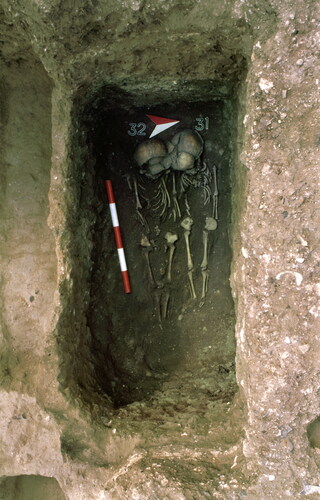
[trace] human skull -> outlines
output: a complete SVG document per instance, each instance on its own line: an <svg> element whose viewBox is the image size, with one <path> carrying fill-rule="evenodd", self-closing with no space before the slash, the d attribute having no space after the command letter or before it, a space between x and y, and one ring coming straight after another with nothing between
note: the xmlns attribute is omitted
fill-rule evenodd
<svg viewBox="0 0 320 500"><path fill-rule="evenodd" d="M203 150L203 141L199 133L190 129L186 129L176 134L166 145L158 139L150 139L139 144L134 154L134 158L140 168L140 172L152 179L156 179L166 170L170 168L183 172L187 171L191 174L195 173L195 163L199 158Z"/></svg>
<svg viewBox="0 0 320 500"><path fill-rule="evenodd" d="M184 171L192 169L196 160L199 158L203 150L203 141L199 133L190 129L186 129L178 133L167 143L168 155L170 158L171 167L175 170Z"/></svg>
<svg viewBox="0 0 320 500"><path fill-rule="evenodd" d="M148 177L154 178L158 176L161 172L167 168L163 163L163 161L167 154L167 151L164 143L157 139L150 139L139 144L135 151L134 156L135 161L141 169L140 172L144 174Z"/></svg>

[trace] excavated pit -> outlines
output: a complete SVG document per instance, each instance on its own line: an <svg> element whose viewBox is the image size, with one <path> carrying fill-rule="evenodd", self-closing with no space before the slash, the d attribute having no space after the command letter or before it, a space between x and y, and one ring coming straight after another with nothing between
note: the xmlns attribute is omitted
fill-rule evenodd
<svg viewBox="0 0 320 500"><path fill-rule="evenodd" d="M70 2L50 0L43 2L3 2L0 10L2 51L1 112L1 304L0 375L2 389L0 411L1 465L0 498L5 486L8 499L17 497L20 486L25 499L59 497L61 488L67 499L120 498L247 498L253 499L316 498L319 494L319 293L319 184L318 80L319 32L314 2L236 1L222 2L156 1L86 2L71 9ZM200 307L201 291L202 231L208 205L203 207L203 191L191 188L188 197L193 223L190 237L197 299L190 298L184 237L178 221L168 216L160 224L141 195L153 199L158 184L139 177L142 213L150 225L150 260L157 286L150 286L146 261L139 244L145 229L136 218L135 196L124 176L136 171L132 156L144 126L151 131L148 113L182 120L163 134L167 139L184 126L194 128L194 118L210 119L205 151L218 169L219 221L209 243L209 287L205 303ZM105 176L110 176L114 184L133 293L124 296L104 186ZM167 230L178 233L170 288L165 281L168 255L163 236ZM167 317L159 320L155 295L170 291ZM236 395L234 359L234 315L237 345L236 374L241 398ZM232 253L231 265L221 254ZM172 181L168 175L167 188L172 195ZM230 274L234 307L228 286Z"/></svg>
<svg viewBox="0 0 320 500"><path fill-rule="evenodd" d="M91 97L79 99L74 106L74 123L78 132L74 137L74 158L78 155L77 174L80 184L80 201L78 212L82 218L79 225L89 227L86 233L89 256L85 311L94 381L93 391L107 397L113 407L118 408L139 401L150 402L162 398L165 393L181 392L180 404L188 406L188 398L209 401L217 400L230 401L236 391L235 372L235 314L229 279L231 258L231 174L237 106L233 87L218 86L212 82L198 82L177 92L175 86L162 97L137 86L135 93L105 86ZM182 130L196 130L203 139L203 150L195 174L187 177L171 168L158 178L150 179L141 172L133 157L137 146L148 139L156 125L147 115L165 117L178 122L155 137L165 143ZM132 289L132 294L124 294L105 187L105 179L111 179L114 189ZM193 263L193 279L196 297L192 296L188 273L187 251L184 230L180 223L188 216L193 220L189 241ZM217 218L217 229L207 231L208 241L207 290L204 297L203 269L205 224ZM165 236L169 231L177 236L172 263L171 282L168 278L169 250ZM215 174L218 192L218 206L214 209ZM167 202L163 202L164 185L168 192ZM142 239L148 239L149 248L141 246ZM193 183L184 187L184 179ZM142 205L137 212L137 202Z"/></svg>

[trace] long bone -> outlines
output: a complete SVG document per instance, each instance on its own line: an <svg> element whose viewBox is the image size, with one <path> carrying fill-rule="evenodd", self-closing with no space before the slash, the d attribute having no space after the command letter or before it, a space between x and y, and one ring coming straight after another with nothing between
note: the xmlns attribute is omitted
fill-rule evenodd
<svg viewBox="0 0 320 500"><path fill-rule="evenodd" d="M191 230L193 223L193 221L191 217L185 217L182 221L180 225L184 230L184 236L186 245L187 253L187 258L188 276L190 287L192 298L195 299L196 295L193 280L193 263L191 254L190 250L190 246L189 239Z"/></svg>
<svg viewBox="0 0 320 500"><path fill-rule="evenodd" d="M167 281L171 283L172 267L172 262L175 249L175 243L178 239L178 235L170 232L169 231L165 234L165 238L167 242L167 246L169 249L169 257L167 271Z"/></svg>
<svg viewBox="0 0 320 500"><path fill-rule="evenodd" d="M218 196L217 177L216 167L217 166L213 165L213 180L214 188L212 197L213 209L212 217L217 220L218 220Z"/></svg>
<svg viewBox="0 0 320 500"><path fill-rule="evenodd" d="M164 291L159 288L158 288L154 291L155 303L155 304L157 311L158 320L161 325L162 321L168 319L169 306L170 298L170 292L171 291L167 290Z"/></svg>
<svg viewBox="0 0 320 500"><path fill-rule="evenodd" d="M162 297L162 301L161 314L162 320L166 320L168 316L169 303L170 299L170 293L167 289Z"/></svg>
<svg viewBox="0 0 320 500"><path fill-rule="evenodd" d="M208 265L208 237L209 231L214 231L217 227L217 221L212 217L207 217L206 220L205 227L203 231L203 242L204 248L203 259L200 266L202 275L202 292L201 299L205 298L208 288L208 280L209 276Z"/></svg>
<svg viewBox="0 0 320 500"><path fill-rule="evenodd" d="M149 280L152 287L156 288L157 284L154 277L153 272L151 267L149 254L152 250L152 245L147 236L143 235L140 242L140 245L142 248L143 253L146 260L148 273Z"/></svg>
<svg viewBox="0 0 320 500"><path fill-rule="evenodd" d="M154 294L155 299L155 303L157 311L158 319L158 320L161 325L162 319L162 314L161 297L161 292L158 288L156 291L155 289L155 296Z"/></svg>

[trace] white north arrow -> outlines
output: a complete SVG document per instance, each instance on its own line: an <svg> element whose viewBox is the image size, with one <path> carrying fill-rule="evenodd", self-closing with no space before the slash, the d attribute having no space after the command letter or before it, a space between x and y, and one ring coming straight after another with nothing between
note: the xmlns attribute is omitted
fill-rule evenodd
<svg viewBox="0 0 320 500"><path fill-rule="evenodd" d="M153 137L157 135L167 129L180 122L180 121L170 119L156 116L154 115L145 115L156 125L149 137L149 138Z"/></svg>

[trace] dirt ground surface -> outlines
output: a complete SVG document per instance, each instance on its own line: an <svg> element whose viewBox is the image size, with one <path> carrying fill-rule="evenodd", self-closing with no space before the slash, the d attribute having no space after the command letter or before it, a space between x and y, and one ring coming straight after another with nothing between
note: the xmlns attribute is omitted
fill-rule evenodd
<svg viewBox="0 0 320 500"><path fill-rule="evenodd" d="M320 316L319 235L319 3L314 1L210 0L132 0L71 2L58 0L0 0L1 67L0 96L1 149L0 190L0 391L0 500L117 500L195 499L266 500L320 498L319 320ZM200 134L203 151L188 174L170 168L151 179L134 158L137 147L149 139L155 125L147 114L179 121L156 137L167 149L175 134L187 130ZM124 295L104 182L112 179L132 287L132 293ZM167 233L176 234L169 276L170 245L166 240ZM187 216L191 219L190 233L181 225ZM214 218L217 228L205 229ZM215 173L218 205L215 211ZM192 261L187 256L188 237Z"/></svg>

